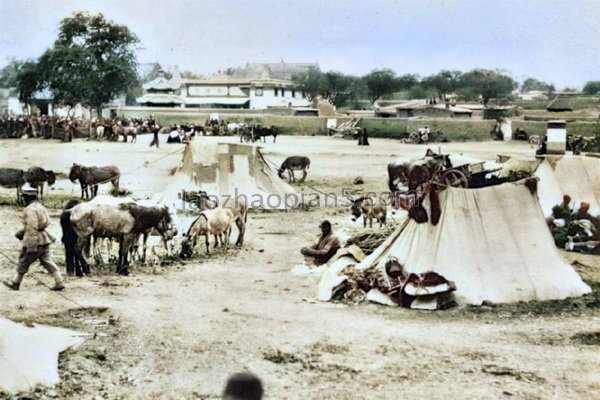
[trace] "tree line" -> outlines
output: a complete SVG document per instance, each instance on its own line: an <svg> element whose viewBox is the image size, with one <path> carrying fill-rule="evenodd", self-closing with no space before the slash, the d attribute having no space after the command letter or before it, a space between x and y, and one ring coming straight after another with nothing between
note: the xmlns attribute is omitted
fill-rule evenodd
<svg viewBox="0 0 600 400"><path fill-rule="evenodd" d="M518 88L524 92L538 90L550 95L556 92L554 85L532 78L527 78L520 84L506 72L501 70L475 69L464 73L456 70L443 70L435 74L421 78L415 74L398 75L390 69L377 69L361 77L348 75L335 71L322 72L317 67L305 72L292 77L298 87L311 99L320 96L328 100L338 108L355 105L359 100L367 99L372 103L380 99L384 99L398 92L405 92L405 98L426 98L443 102L447 101L449 95L468 101L482 101L486 106L491 98L497 99L510 98L514 90ZM600 81L591 81L586 83L583 90L583 94L600 94Z"/></svg>

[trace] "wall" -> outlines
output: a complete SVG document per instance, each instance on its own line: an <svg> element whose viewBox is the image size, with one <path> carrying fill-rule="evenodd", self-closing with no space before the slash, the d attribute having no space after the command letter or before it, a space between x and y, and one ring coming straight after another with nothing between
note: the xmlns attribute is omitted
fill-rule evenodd
<svg viewBox="0 0 600 400"><path fill-rule="evenodd" d="M222 110L178 109L158 108L154 109L129 107L118 111L120 115L135 117L153 114L161 126L177 123L186 123L203 124L211 113L217 112L223 118L230 121L252 123L259 123L266 126L272 125L278 127L283 135L323 135L327 134L326 123L328 117L308 117L281 115L264 114L264 110ZM362 117L358 125L367 128L370 137L402 138L421 127L428 126L431 131L441 130L450 141L485 141L490 140L490 132L497 122L493 120L428 119L384 118ZM543 135L546 131L546 123L541 121L534 121L512 120L512 130L523 129L530 135ZM580 134L586 136L593 136L596 132L600 133L600 124L580 122L567 122L567 134ZM337 116L338 125L350 119L349 117L341 117Z"/></svg>

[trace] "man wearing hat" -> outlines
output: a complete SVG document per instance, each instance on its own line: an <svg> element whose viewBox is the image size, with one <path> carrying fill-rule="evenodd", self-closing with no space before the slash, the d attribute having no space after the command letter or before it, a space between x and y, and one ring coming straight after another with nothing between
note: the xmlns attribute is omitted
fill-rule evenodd
<svg viewBox="0 0 600 400"><path fill-rule="evenodd" d="M14 235L22 242L22 246L18 261L15 278L11 282L3 281L4 285L13 290L18 290L25 274L29 271L29 266L38 259L42 265L55 280L55 285L50 289L58 291L64 289L62 277L55 263L51 260L50 245L55 239L46 230L50 222L48 214L43 205L37 201L37 197L36 190L23 190L22 195L24 200L27 205L23 212L22 218L23 228Z"/></svg>
<svg viewBox="0 0 600 400"><path fill-rule="evenodd" d="M575 220L588 220L595 223L595 219L589 212L590 204L586 202L581 202L580 205L579 209L572 215L572 219Z"/></svg>
<svg viewBox="0 0 600 400"><path fill-rule="evenodd" d="M570 207L571 197L567 194L563 195L563 200L561 204L557 205L552 208L552 212L554 219L561 219L565 221L565 222L569 222L571 218L573 211Z"/></svg>
<svg viewBox="0 0 600 400"><path fill-rule="evenodd" d="M310 247L304 247L301 249L301 253L315 262L316 265L321 265L327 263L335 254L341 246L338 238L332 231L331 223L327 220L323 220L319 226L321 230L321 234L317 243Z"/></svg>

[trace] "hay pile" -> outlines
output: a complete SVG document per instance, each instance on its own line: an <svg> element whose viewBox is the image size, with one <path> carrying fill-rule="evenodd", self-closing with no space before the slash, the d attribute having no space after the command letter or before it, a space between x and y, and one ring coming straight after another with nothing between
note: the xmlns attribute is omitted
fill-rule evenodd
<svg viewBox="0 0 600 400"><path fill-rule="evenodd" d="M348 239L347 244L354 244L361 248L362 251L367 255L371 254L376 248L382 244L384 240L388 238L396 228L396 225L386 225L381 228L366 228L358 230Z"/></svg>

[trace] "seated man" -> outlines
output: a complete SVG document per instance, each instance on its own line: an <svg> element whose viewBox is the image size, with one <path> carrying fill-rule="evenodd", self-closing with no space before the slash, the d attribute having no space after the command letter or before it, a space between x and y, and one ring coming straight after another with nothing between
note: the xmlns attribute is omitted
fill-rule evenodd
<svg viewBox="0 0 600 400"><path fill-rule="evenodd" d="M554 219L563 219L567 224L570 220L573 212L569 205L571 201L571 197L567 194L563 196L563 202L557 205L552 208L552 215Z"/></svg>
<svg viewBox="0 0 600 400"><path fill-rule="evenodd" d="M594 221L594 219L589 212L590 204L586 202L581 202L579 208L576 212L572 214L572 219L575 220L585 220Z"/></svg>
<svg viewBox="0 0 600 400"><path fill-rule="evenodd" d="M332 231L331 223L327 220L324 220L319 226L322 233L317 243L310 247L303 247L300 252L305 256L313 260L316 265L321 265L327 263L335 254L341 246L339 239Z"/></svg>

